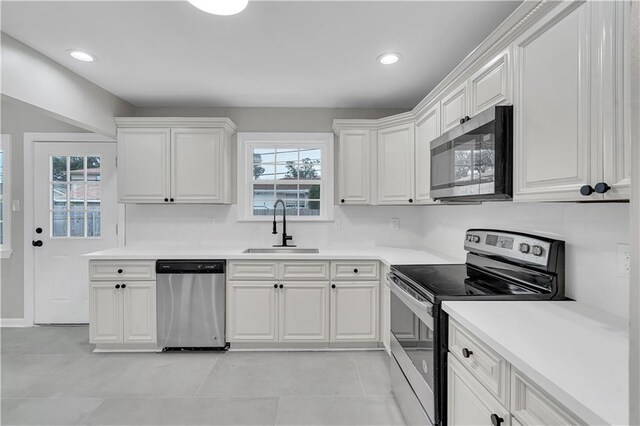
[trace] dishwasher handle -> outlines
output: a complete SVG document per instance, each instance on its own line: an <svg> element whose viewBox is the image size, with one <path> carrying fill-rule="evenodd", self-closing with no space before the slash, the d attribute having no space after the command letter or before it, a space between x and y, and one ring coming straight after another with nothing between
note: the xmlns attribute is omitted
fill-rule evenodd
<svg viewBox="0 0 640 426"><path fill-rule="evenodd" d="M156 263L156 274L224 274L226 267L226 260L181 260L158 260Z"/></svg>

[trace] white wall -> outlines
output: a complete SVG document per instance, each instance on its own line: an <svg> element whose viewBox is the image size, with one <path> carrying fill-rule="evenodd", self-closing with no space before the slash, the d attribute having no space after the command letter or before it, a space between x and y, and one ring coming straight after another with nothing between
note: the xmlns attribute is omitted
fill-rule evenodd
<svg viewBox="0 0 640 426"><path fill-rule="evenodd" d="M479 205L447 206L433 206L425 209L423 219L424 245L461 259L465 256L462 243L467 228L492 228L510 230L542 235L566 241L566 296L606 310L619 316L629 318L629 278L618 274L616 259L617 243L629 243L629 205L625 203L526 203L496 202Z"/></svg>
<svg viewBox="0 0 640 426"><path fill-rule="evenodd" d="M29 104L53 115L60 120L93 132L115 137L116 129L113 119L114 116L135 114L135 108L123 100L71 71L8 35L1 33L2 82L1 90L3 95Z"/></svg>

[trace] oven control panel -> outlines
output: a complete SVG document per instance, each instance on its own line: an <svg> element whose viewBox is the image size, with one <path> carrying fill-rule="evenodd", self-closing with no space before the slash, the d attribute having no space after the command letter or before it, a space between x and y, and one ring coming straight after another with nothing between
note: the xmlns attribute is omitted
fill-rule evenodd
<svg viewBox="0 0 640 426"><path fill-rule="evenodd" d="M499 231L485 230L469 230L466 234L464 246L467 251L503 256L517 261L530 263L546 267L548 262L551 243L547 241L526 235Z"/></svg>

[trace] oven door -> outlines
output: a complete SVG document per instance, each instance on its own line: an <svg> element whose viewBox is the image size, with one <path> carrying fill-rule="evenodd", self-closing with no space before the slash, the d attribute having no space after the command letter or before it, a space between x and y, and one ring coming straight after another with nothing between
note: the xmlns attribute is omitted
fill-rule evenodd
<svg viewBox="0 0 640 426"><path fill-rule="evenodd" d="M511 163L510 158L512 134L509 116L511 110L504 106L491 108L439 137L431 142L431 196L435 199L442 199L462 197L470 199L509 199L511 194Z"/></svg>
<svg viewBox="0 0 640 426"><path fill-rule="evenodd" d="M412 395L404 389L398 389L398 380L392 381L394 392L405 417L409 420L419 418L419 411L416 407L415 400L419 401L419 406L427 416L429 424L433 424L435 416L434 324L432 313L433 305L414 291L400 280L390 278L391 296L391 352L398 366L409 384L412 391ZM410 420L411 423L420 422L416 420Z"/></svg>

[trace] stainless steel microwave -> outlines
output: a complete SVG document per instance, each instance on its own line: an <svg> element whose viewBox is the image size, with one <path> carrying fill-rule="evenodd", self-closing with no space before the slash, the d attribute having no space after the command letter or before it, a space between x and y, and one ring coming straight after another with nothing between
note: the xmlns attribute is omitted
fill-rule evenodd
<svg viewBox="0 0 640 426"><path fill-rule="evenodd" d="M508 200L512 198L513 162L513 106L495 106L471 118L461 119L461 124L438 137L431 142L431 183L430 192L432 198L447 201L465 201Z"/></svg>

